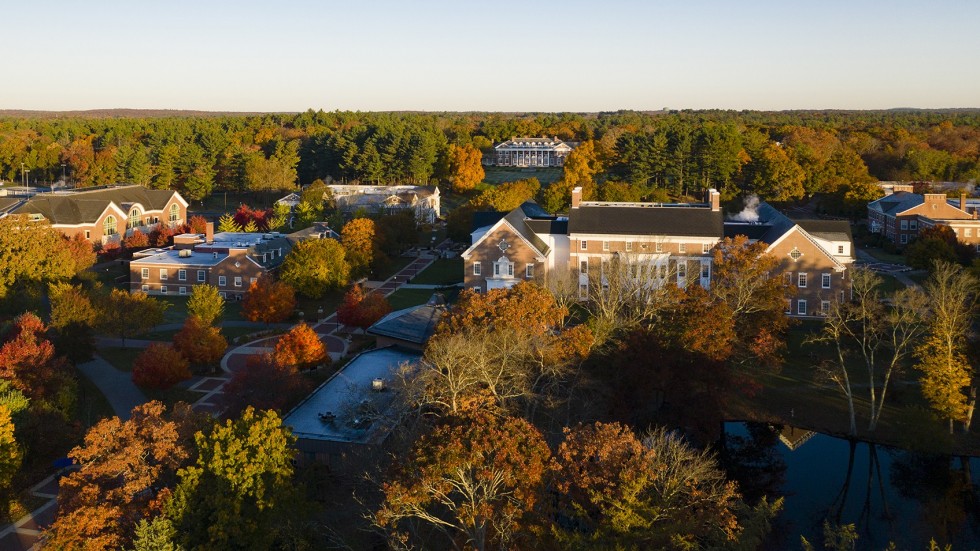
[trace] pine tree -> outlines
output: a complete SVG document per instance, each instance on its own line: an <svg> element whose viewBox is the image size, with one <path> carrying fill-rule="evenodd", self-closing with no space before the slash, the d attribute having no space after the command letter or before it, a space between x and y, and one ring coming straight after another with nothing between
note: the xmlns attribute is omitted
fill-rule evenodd
<svg viewBox="0 0 980 551"><path fill-rule="evenodd" d="M238 232L242 231L241 227L235 222L233 216L226 213L219 218L218 225L218 232Z"/></svg>

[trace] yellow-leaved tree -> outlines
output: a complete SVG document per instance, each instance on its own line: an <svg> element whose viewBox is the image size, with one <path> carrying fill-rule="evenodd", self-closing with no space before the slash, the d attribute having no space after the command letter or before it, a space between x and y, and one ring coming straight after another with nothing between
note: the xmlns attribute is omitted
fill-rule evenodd
<svg viewBox="0 0 980 551"><path fill-rule="evenodd" d="M453 191L460 192L472 190L485 176L485 172L482 166L482 152L472 145L461 146L451 145L449 149L449 173Z"/></svg>

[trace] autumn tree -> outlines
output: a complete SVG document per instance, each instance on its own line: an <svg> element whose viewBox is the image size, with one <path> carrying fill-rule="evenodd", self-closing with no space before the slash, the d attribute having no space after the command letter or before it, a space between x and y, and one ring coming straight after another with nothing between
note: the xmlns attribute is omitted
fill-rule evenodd
<svg viewBox="0 0 980 551"><path fill-rule="evenodd" d="M252 283L242 302L242 307L241 311L244 318L254 322L261 321L265 323L276 323L284 321L290 317L296 305L296 299L294 289L283 282L277 282L266 276L261 276L257 281Z"/></svg>
<svg viewBox="0 0 980 551"><path fill-rule="evenodd" d="M220 321L224 312L225 304L225 299L221 297L220 292L217 287L207 284L199 284L192 287L191 294L187 302L187 311L189 316L196 316L205 325L212 325Z"/></svg>
<svg viewBox="0 0 980 551"><path fill-rule="evenodd" d="M231 214L225 213L218 219L217 232L238 232L243 230L237 223Z"/></svg>
<svg viewBox="0 0 980 551"><path fill-rule="evenodd" d="M954 421L962 421L967 431L970 426L976 399L976 387L971 385L973 370L967 357L967 339L976 309L976 280L960 266L938 261L933 267L932 276L924 285L931 315L928 322L925 338L915 351L919 362L918 367L923 373L921 381L923 393L933 409L949 421L949 429L952 434Z"/></svg>
<svg viewBox="0 0 980 551"><path fill-rule="evenodd" d="M449 178L454 192L459 193L471 190L486 177L482 164L482 154L479 149L471 145L459 146L450 144L449 151Z"/></svg>
<svg viewBox="0 0 980 551"><path fill-rule="evenodd" d="M64 357L58 356L52 342L46 338L47 327L34 313L25 313L14 319L13 326L0 342L0 378L10 381L14 388L18 389L33 400L50 402L57 410L66 414L74 407L75 380Z"/></svg>
<svg viewBox="0 0 980 551"><path fill-rule="evenodd" d="M337 310L337 321L344 325L365 329L391 312L391 306L380 292L370 292L364 295L360 285L354 285L345 294L343 302Z"/></svg>
<svg viewBox="0 0 980 551"><path fill-rule="evenodd" d="M22 453L19 445L15 438L15 429L10 410L6 405L0 404L0 506L6 508L9 503L11 484L20 467L22 459Z"/></svg>
<svg viewBox="0 0 980 551"><path fill-rule="evenodd" d="M192 435L201 422L186 405L179 405L170 413L162 403L154 401L135 408L129 420L123 421L116 417L102 420L89 430L82 445L73 449L69 455L79 467L61 479L59 493L59 515L46 534L46 545L54 549L114 550L126 547L131 540L138 522L160 513L163 499L176 482L176 471L193 457Z"/></svg>
<svg viewBox="0 0 980 551"><path fill-rule="evenodd" d="M348 283L350 276L350 269L343 246L333 239L313 239L297 243L286 256L280 271L280 280L286 283L304 296L315 299L320 298L329 290L341 288Z"/></svg>
<svg viewBox="0 0 980 551"><path fill-rule="evenodd" d="M228 344L218 328L205 324L197 315L190 315L186 320L181 330L173 336L173 347L191 364L210 366L216 365L223 357Z"/></svg>
<svg viewBox="0 0 980 551"><path fill-rule="evenodd" d="M148 247L150 243L148 236L138 229L134 229L130 235L123 240L123 246L127 249L139 249Z"/></svg>
<svg viewBox="0 0 980 551"><path fill-rule="evenodd" d="M289 519L302 511L303 504L292 481L295 438L274 411L259 412L247 407L240 417L215 426L208 432L199 431L194 435L198 456L195 462L179 471L179 481L166 508L166 514L176 529L177 543L187 550L234 549L244 545L250 549L272 549L289 528Z"/></svg>
<svg viewBox="0 0 980 551"><path fill-rule="evenodd" d="M651 431L642 441L627 427L617 424L596 423L565 430L565 439L555 453L550 475L557 494L559 515L571 519L565 526L551 525L551 532L563 548L586 548L599 544L609 547L663 549L699 548L709 543L722 544L738 540L740 528L736 513L740 498L734 483L726 481L724 473L708 453L695 450L675 436L662 430Z"/></svg>
<svg viewBox="0 0 980 551"><path fill-rule="evenodd" d="M368 218L355 218L344 225L341 231L341 242L345 251L345 257L350 267L351 277L355 278L368 275L375 258L379 253L375 225L374 221Z"/></svg>
<svg viewBox="0 0 980 551"><path fill-rule="evenodd" d="M304 323L299 323L277 341L272 356L274 364L281 369L290 369L294 370L312 368L321 364L327 364L331 361L326 348L314 330L308 325Z"/></svg>
<svg viewBox="0 0 980 551"><path fill-rule="evenodd" d="M64 239L60 233L45 222L31 221L27 215L10 215L0 219L0 300L4 299L14 286L36 287L49 282L66 280L76 274L80 268L72 247L72 241Z"/></svg>
<svg viewBox="0 0 980 551"><path fill-rule="evenodd" d="M133 362L132 371L132 380L138 385L150 388L164 389L169 388L175 384L191 377L187 360L180 352L170 345L154 342L149 345Z"/></svg>
<svg viewBox="0 0 980 551"><path fill-rule="evenodd" d="M809 337L808 342L828 343L835 349L834 359L820 366L820 371L840 388L848 402L852 436L856 436L855 402L850 370L853 358L858 358L866 370L869 406L868 431L876 430L892 376L910 355L922 332L926 303L926 297L917 289L904 289L893 295L890 308L885 305L879 291L883 279L869 270L857 268L851 274L851 300L832 304L820 334Z"/></svg>
<svg viewBox="0 0 980 551"><path fill-rule="evenodd" d="M767 143L758 151L752 153L752 159L745 168L748 175L748 188L765 200L772 201L787 201L801 198L805 195L804 182L806 175L802 168L790 158L783 147L774 143Z"/></svg>
<svg viewBox="0 0 980 551"><path fill-rule="evenodd" d="M201 234L205 234L207 230L207 226L208 222L207 219L200 215L193 215L188 221L189 228L192 233Z"/></svg>
<svg viewBox="0 0 980 551"><path fill-rule="evenodd" d="M288 406L309 393L311 385L309 380L292 367L279 367L270 353L266 355L250 356L246 368L234 371L231 379L226 385L219 399L225 408L225 415L236 416L250 406L260 410L271 410L282 411Z"/></svg>
<svg viewBox="0 0 980 551"><path fill-rule="evenodd" d="M594 140L588 140L581 143L569 153L564 162L560 186L570 190L576 187L583 187L583 200L593 200L597 199L595 179L596 175L602 171L602 166L598 158Z"/></svg>
<svg viewBox="0 0 980 551"><path fill-rule="evenodd" d="M452 419L438 426L415 443L405 459L396 463L382 488L384 496L381 506L374 516L374 522L388 533L392 542L409 542L425 547L450 545L457 548L468 546L480 551L495 548L528 547L534 540L521 541L539 496L539 489L546 472L549 450L541 434L528 422L519 418L497 418L485 412L475 411L469 416ZM438 534L446 540L439 544L426 538L426 533Z"/></svg>
<svg viewBox="0 0 980 551"><path fill-rule="evenodd" d="M90 359L95 349L94 329L99 319L99 313L89 296L80 286L63 283L50 285L48 294L51 306L51 327L58 331L54 342L56 349L67 356L73 363Z"/></svg>
<svg viewBox="0 0 980 551"><path fill-rule="evenodd" d="M100 328L110 334L117 336L121 339L124 346L126 338L140 335L161 324L163 320L163 315L169 304L165 302L149 297L146 293L138 291L132 293L119 289L114 289L100 302Z"/></svg>

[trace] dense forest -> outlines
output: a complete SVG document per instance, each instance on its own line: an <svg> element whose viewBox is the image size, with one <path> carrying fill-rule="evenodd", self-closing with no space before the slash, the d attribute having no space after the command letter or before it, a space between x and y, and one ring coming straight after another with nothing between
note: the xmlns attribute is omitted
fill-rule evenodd
<svg viewBox="0 0 980 551"><path fill-rule="evenodd" d="M551 136L591 145L589 173L598 187L590 192L602 198L622 196L624 188L641 197L685 196L707 187L719 188L727 198L751 192L773 201L794 199L818 193L858 193L852 186L877 180L927 180L972 182L980 177L980 112L969 110L927 111L802 111L780 112L720 111L608 112L593 114L399 113L327 112L311 110L300 114L89 117L0 116L0 179L19 183L25 176L37 185L66 178L71 185L88 186L125 182L178 190L197 201L216 191L277 190L308 184L316 179L370 183L447 183L452 181L451 147L472 147L489 153L493 144L516 136Z"/></svg>

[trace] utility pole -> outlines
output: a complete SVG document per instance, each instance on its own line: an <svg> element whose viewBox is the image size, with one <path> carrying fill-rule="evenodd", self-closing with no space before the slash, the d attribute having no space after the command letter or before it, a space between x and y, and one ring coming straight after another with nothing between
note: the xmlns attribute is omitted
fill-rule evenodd
<svg viewBox="0 0 980 551"><path fill-rule="evenodd" d="M26 186L25 164L25 163L21 162L22 174L22 186Z"/></svg>
<svg viewBox="0 0 980 551"><path fill-rule="evenodd" d="M62 185L67 188L66 171L66 165L65 163L61 163L62 170L63 174L62 181Z"/></svg>

